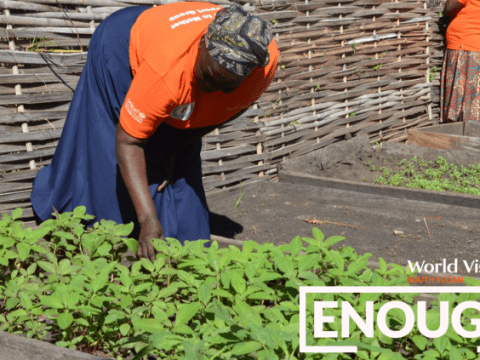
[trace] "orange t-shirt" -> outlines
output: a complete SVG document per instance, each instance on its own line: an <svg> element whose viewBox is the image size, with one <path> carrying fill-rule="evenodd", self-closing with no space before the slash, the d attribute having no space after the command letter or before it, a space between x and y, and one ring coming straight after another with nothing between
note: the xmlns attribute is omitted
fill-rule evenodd
<svg viewBox="0 0 480 360"><path fill-rule="evenodd" d="M274 75L278 60L278 48L273 40L269 46L270 62L265 68L256 68L241 84L236 90L229 94L225 94L220 91L208 94L200 91L194 85L194 76L193 72L198 50L199 41L206 31L209 24L222 7L210 3L188 2L180 2L154 7L143 12L132 27L130 41L130 64L133 75L133 80L120 113L120 125L132 137L144 139L150 137L162 121L178 129L196 128L220 124L226 121L257 100L268 87Z"/></svg>
<svg viewBox="0 0 480 360"><path fill-rule="evenodd" d="M456 0L465 6L462 8L451 22L447 29L446 37L447 41L447 48L454 50L480 51L480 0Z"/></svg>

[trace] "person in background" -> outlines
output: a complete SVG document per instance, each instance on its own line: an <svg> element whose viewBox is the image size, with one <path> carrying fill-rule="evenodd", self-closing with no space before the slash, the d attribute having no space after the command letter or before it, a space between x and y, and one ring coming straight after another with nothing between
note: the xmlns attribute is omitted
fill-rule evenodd
<svg viewBox="0 0 480 360"><path fill-rule="evenodd" d="M445 122L468 121L480 121L480 99L479 95L480 87L480 0L446 0L445 13L451 20L446 32L446 53L444 59L441 79L440 112L440 121Z"/></svg>
<svg viewBox="0 0 480 360"><path fill-rule="evenodd" d="M246 12L235 2L227 10L211 3L182 2L153 7L130 7L115 12L102 22L92 36L86 64L75 91L62 134L51 164L41 169L34 181L31 201L38 223L52 217L52 206L60 212L71 211L82 204L97 220L106 219L121 223L135 222L133 236L139 241L137 256L154 260L156 256L150 239L170 237L180 240L210 239L209 216L202 180L200 151L202 137L224 123L238 117L266 90L274 75L279 54L268 23Z"/></svg>

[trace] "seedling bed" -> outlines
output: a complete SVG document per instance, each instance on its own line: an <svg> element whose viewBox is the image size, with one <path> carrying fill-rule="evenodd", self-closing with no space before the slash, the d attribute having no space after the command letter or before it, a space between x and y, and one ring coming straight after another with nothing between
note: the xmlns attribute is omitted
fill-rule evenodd
<svg viewBox="0 0 480 360"><path fill-rule="evenodd" d="M478 177L473 167L477 167L480 163L480 152L469 152L457 150L443 150L411 145L392 143L377 144L370 146L366 137L360 137L343 144L338 143L316 152L283 163L279 172L279 178L286 181L344 190L415 200L475 208L480 208L479 184L474 184ZM412 169L416 174L432 174L439 179L433 181L418 180L413 181ZM463 173L470 169L474 176L469 179ZM454 176L458 176L460 180L458 186L453 186ZM445 174L441 175L441 169L445 170Z"/></svg>

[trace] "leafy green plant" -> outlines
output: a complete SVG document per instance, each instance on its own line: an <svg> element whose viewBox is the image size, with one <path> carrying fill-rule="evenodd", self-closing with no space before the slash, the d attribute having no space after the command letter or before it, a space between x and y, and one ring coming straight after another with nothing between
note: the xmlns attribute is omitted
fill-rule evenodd
<svg viewBox="0 0 480 360"><path fill-rule="evenodd" d="M100 351L121 359L133 354L136 360L152 355L162 359L279 359L295 360L318 359L320 355L299 352L299 286L408 286L407 276L411 272L396 264L387 265L383 259L379 258L380 268L375 270L368 268L369 253L360 256L349 246L332 249L345 238L338 236L326 238L317 227L312 230L313 237L295 237L290 243L277 246L270 243L259 244L250 240L243 243L242 249L232 246L221 250L214 241L209 248L203 247L207 240L181 243L173 238L151 240L158 253L154 262L142 258L129 267L122 264L127 248L136 253L136 241L127 237L133 226L101 221L86 229L81 223L92 220L82 206L71 212L57 215L33 231L17 219L23 214L20 208L0 219L0 300L0 330L43 340L49 333L56 345L93 353ZM451 329L447 336L430 342L420 334L417 327L398 343L376 331L374 339L365 337L353 323L350 338L359 348L357 355L360 359L427 359L456 358L460 354L470 359L479 339L461 339ZM364 300L376 301L379 306L393 300L413 302L412 294L312 294L307 297L306 313L307 341L313 342L313 319L314 301L348 299L360 315L365 317ZM394 329L403 327L401 314L392 310L387 316L387 324ZM477 300L476 294L444 294L439 297L454 302L467 299ZM467 331L475 327L468 321L479 315L470 309L461 321ZM431 319L439 312L435 303L426 316ZM326 330L338 330L340 325L338 321L326 325ZM347 354L337 354L331 359L351 359ZM337 340L327 339L319 342L335 344ZM338 310L332 309L327 315L338 315ZM403 355L396 355L400 349Z"/></svg>
<svg viewBox="0 0 480 360"><path fill-rule="evenodd" d="M460 166L460 169L454 164L449 164L444 157L439 156L437 161L426 161L414 155L411 162L403 159L396 164L401 169L395 170L383 166L379 169L375 168L371 163L364 163L369 166L371 171L380 171L383 173L373 181L377 183L388 185L439 191L449 191L474 195L480 195L480 168L478 165Z"/></svg>
<svg viewBox="0 0 480 360"><path fill-rule="evenodd" d="M273 19L270 19L271 24L274 25L278 23L278 21L272 18Z"/></svg>

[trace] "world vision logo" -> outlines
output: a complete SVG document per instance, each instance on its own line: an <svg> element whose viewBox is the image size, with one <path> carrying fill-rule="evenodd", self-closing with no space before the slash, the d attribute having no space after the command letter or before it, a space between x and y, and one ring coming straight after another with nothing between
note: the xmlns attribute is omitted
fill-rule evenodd
<svg viewBox="0 0 480 360"><path fill-rule="evenodd" d="M130 99L127 99L126 108L131 117L139 123L141 124L146 117L144 113L140 112L133 104Z"/></svg>

